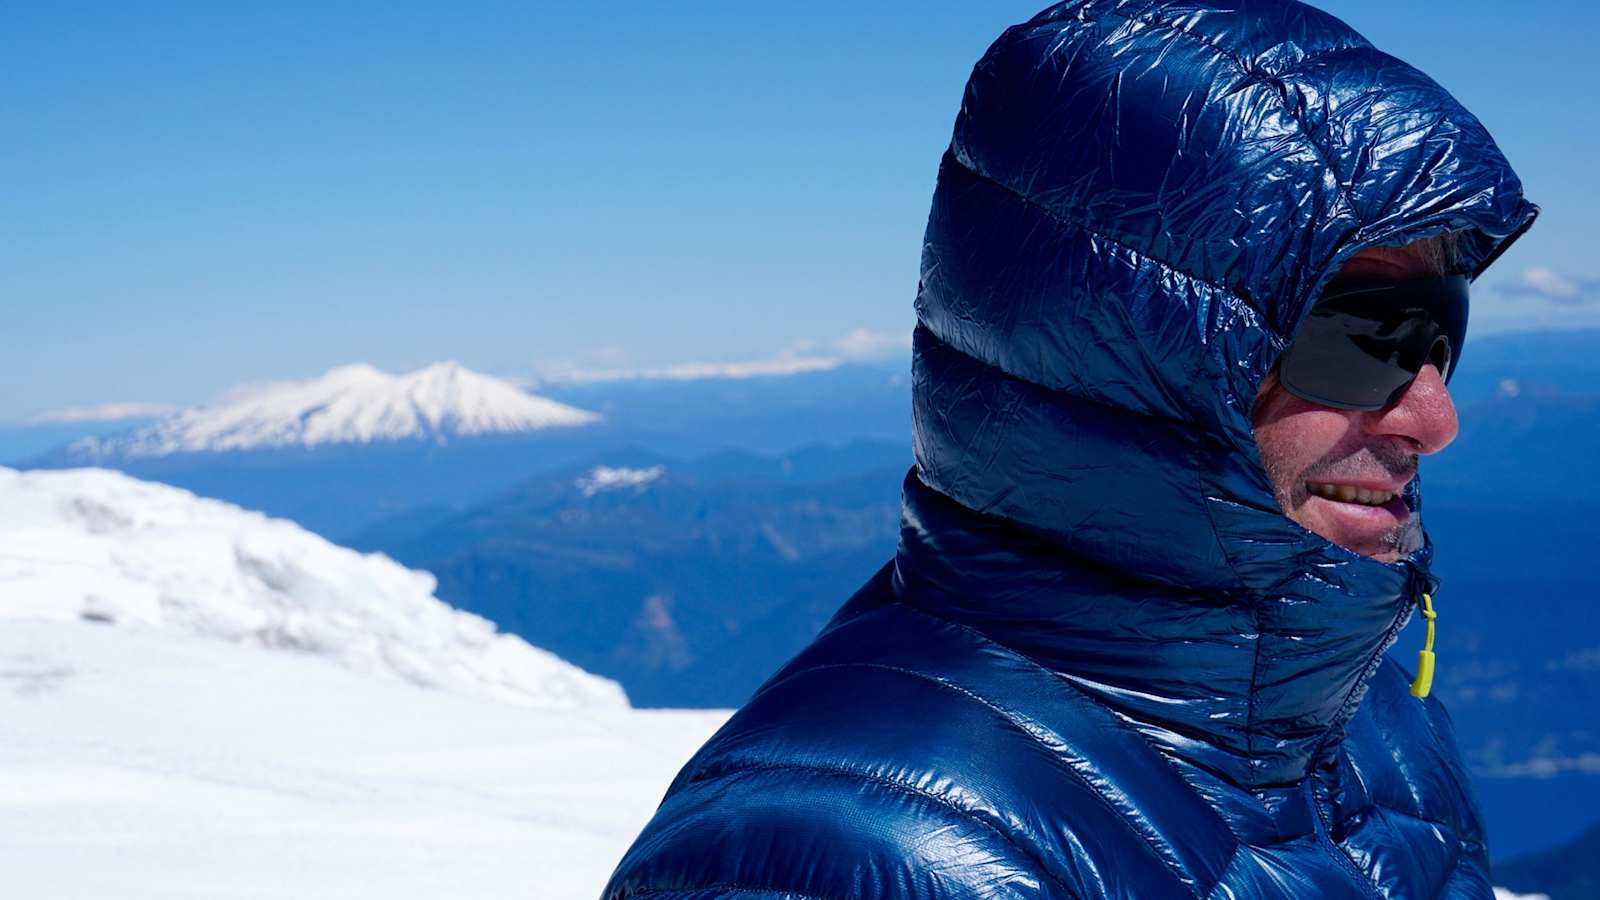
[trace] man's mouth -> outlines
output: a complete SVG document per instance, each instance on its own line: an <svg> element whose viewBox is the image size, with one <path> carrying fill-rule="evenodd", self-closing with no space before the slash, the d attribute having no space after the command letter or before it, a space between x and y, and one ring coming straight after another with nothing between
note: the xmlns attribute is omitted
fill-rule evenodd
<svg viewBox="0 0 1600 900"><path fill-rule="evenodd" d="M1338 484L1307 482L1308 491L1313 495L1336 501L1374 507L1384 506L1392 501L1396 495L1395 491L1369 488L1346 484Z"/></svg>

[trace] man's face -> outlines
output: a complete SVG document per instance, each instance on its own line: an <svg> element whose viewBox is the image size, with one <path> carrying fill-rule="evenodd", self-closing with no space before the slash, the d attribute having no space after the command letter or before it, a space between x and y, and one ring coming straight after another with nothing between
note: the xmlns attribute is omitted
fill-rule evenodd
<svg viewBox="0 0 1600 900"><path fill-rule="evenodd" d="M1399 491L1415 476L1418 456L1437 452L1454 439L1458 429L1456 412L1438 369L1429 363L1394 404L1373 412L1340 410L1316 404L1290 394L1278 382L1275 370L1262 384L1255 402L1253 424L1259 451L1280 506L1291 520L1345 548L1390 563L1405 553L1414 527ZM1420 278L1438 274L1423 247L1414 244L1401 248L1376 248L1362 251L1349 260L1334 281Z"/></svg>

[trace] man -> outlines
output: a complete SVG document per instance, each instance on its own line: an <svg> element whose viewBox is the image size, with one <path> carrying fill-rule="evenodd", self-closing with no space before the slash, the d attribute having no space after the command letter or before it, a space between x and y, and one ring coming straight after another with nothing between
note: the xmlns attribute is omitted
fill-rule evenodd
<svg viewBox="0 0 1600 900"><path fill-rule="evenodd" d="M1444 710L1384 652L1418 605L1432 611L1431 549L1421 528L1417 459L1447 445L1457 426L1444 383L1461 351L1466 284L1530 224L1536 211L1483 127L1436 84L1321 12L1288 1L1078 2L1060 4L1004 34L976 66L938 179L924 250L914 357L915 468L907 477L898 555L687 764L607 887L606 898L1490 898L1482 827Z"/></svg>

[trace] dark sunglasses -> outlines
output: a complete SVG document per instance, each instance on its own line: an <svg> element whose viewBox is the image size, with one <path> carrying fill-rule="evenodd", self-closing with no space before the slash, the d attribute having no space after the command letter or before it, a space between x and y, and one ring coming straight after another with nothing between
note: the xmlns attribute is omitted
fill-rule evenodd
<svg viewBox="0 0 1600 900"><path fill-rule="evenodd" d="M1401 281L1369 281L1336 287L1323 293L1280 361L1279 379L1287 391L1308 401L1340 409L1370 411L1381 410L1397 400L1426 364L1433 363L1447 383L1459 360L1468 318L1468 280L1463 274Z"/></svg>

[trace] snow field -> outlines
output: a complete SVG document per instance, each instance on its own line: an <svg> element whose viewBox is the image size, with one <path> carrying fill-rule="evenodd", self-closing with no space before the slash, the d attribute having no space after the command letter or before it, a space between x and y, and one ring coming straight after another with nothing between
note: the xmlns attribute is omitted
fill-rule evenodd
<svg viewBox="0 0 1600 900"><path fill-rule="evenodd" d="M640 711L617 707L555 709L521 707L352 672L331 662L198 637L124 630L90 622L11 621L0 632L0 860L8 897L71 900L95 898L284 898L593 897L655 807L675 771L728 715L717 711Z"/></svg>

